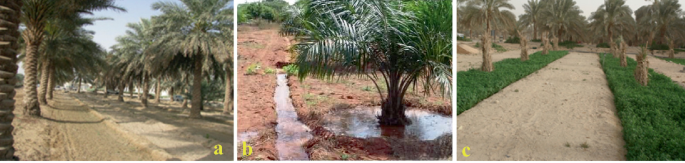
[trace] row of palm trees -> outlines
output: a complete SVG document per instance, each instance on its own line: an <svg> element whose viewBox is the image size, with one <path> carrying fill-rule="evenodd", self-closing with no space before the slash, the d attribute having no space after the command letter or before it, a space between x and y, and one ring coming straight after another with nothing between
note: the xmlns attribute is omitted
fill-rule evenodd
<svg viewBox="0 0 685 163"><path fill-rule="evenodd" d="M543 49L547 50L548 45L546 41L552 39L554 51L558 49L558 42L562 40L577 40L587 42L602 43L607 42L610 46L612 54L621 58L621 64L625 65L625 54L620 53L622 44L634 46L641 45L649 47L655 42L659 44L665 44L669 46L669 57L673 58L675 46L685 43L685 31L681 30L685 28L685 18L677 0L656 0L650 5L643 6L633 12L624 0L607 0L593 12L589 18L585 18L574 0L529 0L523 6L524 14L520 15L518 21L511 11L515 7L506 0L458 0L457 22L459 31L464 31L470 34L477 33L484 33L482 39L483 45L490 45L490 31L500 31L500 33L512 33L517 36L519 32L532 29L533 39L537 39L540 35L544 45ZM491 59L488 46L483 46L483 71L493 71Z"/></svg>
<svg viewBox="0 0 685 163"><path fill-rule="evenodd" d="M152 5L153 9L160 10L163 14L147 19L142 19L137 23L129 23L126 35L116 38L117 44L112 47L108 61L111 68L103 76L103 85L108 89L119 89L119 100L123 101L124 88L128 87L131 92L135 86L142 87L141 102L143 106L148 107L148 95L151 85L155 82L156 102L160 101L160 90L165 89L169 90L169 95L186 94L186 90L190 91L191 106L189 117L194 118L201 117L200 113L204 99L202 88L203 82L222 81L225 85L224 114L231 114L232 98L231 82L232 78L232 31L232 9L228 7L232 1L228 0L188 0L181 3L163 2L157 2ZM182 107L188 107L185 99Z"/></svg>

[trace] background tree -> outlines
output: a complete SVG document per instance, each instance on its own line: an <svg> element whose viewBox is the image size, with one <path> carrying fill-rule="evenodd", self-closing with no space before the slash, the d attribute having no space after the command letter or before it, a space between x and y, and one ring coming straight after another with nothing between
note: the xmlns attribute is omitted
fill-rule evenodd
<svg viewBox="0 0 685 163"><path fill-rule="evenodd" d="M233 1L227 0L186 0L180 4L169 2L157 2L152 5L153 9L159 10L164 14L153 17L161 22L156 28L163 31L148 51L153 51L157 60L152 60L156 63L161 63L158 67L168 67L173 64L178 66L190 68L192 71L192 101L190 113L190 118L197 118L201 117L200 112L202 105L202 80L205 75L216 74L223 77L219 72L223 72L223 68L220 63L222 58L231 54L232 48L232 38L225 37L224 33L228 33L232 32L232 10L227 6ZM176 60L174 59L184 58L184 60Z"/></svg>
<svg viewBox="0 0 685 163"><path fill-rule="evenodd" d="M540 20L542 16L541 15L543 11L544 4L541 4L545 1L533 0L528 0L527 4L524 4L523 7L525 13L521 15L519 15L519 20L522 24L523 25L527 26L532 25L533 27L533 39L537 39L538 33L538 20Z"/></svg>
<svg viewBox="0 0 685 163"><path fill-rule="evenodd" d="M492 58L489 49L491 43L490 38L485 36L489 36L492 29L492 24L512 25L514 23L505 15L514 15L509 11L500 9L508 9L513 10L514 6L509 3L508 0L469 0L466 2L470 9L463 20L467 22L472 22L481 24L485 24L485 34L481 41L482 44L483 62L481 70L489 72L494 70L492 63Z"/></svg>

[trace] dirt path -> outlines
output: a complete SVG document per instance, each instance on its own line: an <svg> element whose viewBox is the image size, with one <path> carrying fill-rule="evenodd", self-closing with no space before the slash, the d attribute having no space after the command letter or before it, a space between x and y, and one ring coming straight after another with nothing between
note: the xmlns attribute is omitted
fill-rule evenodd
<svg viewBox="0 0 685 163"><path fill-rule="evenodd" d="M221 114L221 109L212 107L205 105L204 109L202 112L203 119L192 119L187 117L188 113L183 110L178 102L164 101L159 104L151 100L148 108L143 108L138 99L125 98L125 102L121 102L117 101L115 96L110 96L106 99L100 94L80 93L82 94L71 94L103 116L111 119L125 132L135 134L129 138L136 140L137 145L144 144L148 144L154 150L159 150L168 153L172 157L165 159L178 160L233 160L233 125L232 118ZM222 155L213 155L215 145L222 145Z"/></svg>
<svg viewBox="0 0 685 163"><path fill-rule="evenodd" d="M41 105L43 118L32 118L21 116L19 122L42 121L47 123L35 123L35 126L26 126L18 127L16 133L17 142L14 147L17 148L17 155L23 160L79 160L83 161L112 160L120 160L124 161L131 160L152 160L151 156L143 150L138 148L121 135L104 124L103 120L90 113L87 108L78 104L69 96L65 94L56 93L54 99L50 101L50 106ZM21 102L22 95L14 99ZM50 140L42 139L46 137Z"/></svg>
<svg viewBox="0 0 685 163"><path fill-rule="evenodd" d="M680 85L684 87L685 87L685 73L681 72L684 68L685 66L680 64L671 62L654 57L655 56L648 55L649 67L659 73L663 74L667 76ZM628 54L627 56L633 59L636 59L636 55L634 55Z"/></svg>
<svg viewBox="0 0 685 163"><path fill-rule="evenodd" d="M470 157L464 157L461 153L456 157L459 160L625 160L626 151L623 147L625 143L622 137L620 121L617 117L613 101L613 95L609 89L597 55L586 53L571 53L535 73L506 87L500 92L481 102L457 117L457 150L461 151L468 146ZM583 143L587 144L586 148L581 147Z"/></svg>
<svg viewBox="0 0 685 163"><path fill-rule="evenodd" d="M473 68L480 68L482 65L482 54L472 55L457 54L457 71L466 71ZM519 58L521 53L520 49L516 49L518 50L510 50L505 52L492 54L492 57L493 63L496 62L506 59L511 58ZM529 54L532 54L538 51L537 49L528 49Z"/></svg>

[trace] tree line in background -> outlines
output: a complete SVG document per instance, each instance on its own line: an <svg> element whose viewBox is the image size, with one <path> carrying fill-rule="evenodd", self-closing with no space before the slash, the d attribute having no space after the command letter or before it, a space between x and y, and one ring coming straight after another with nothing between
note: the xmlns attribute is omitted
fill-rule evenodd
<svg viewBox="0 0 685 163"><path fill-rule="evenodd" d="M634 11L627 5L625 0L607 0L593 12L589 18L582 16L582 12L574 0L529 0L523 5L524 13L516 19L515 15L511 12L515 7L506 0L458 0L457 19L458 31L467 34L472 40L482 40L482 45L489 45L492 39L498 39L498 34L504 36L515 36L523 38L530 32L533 36L532 40L542 40L543 55L550 49L558 51L558 44L563 41L597 43L597 47L608 47L614 56L621 58L621 65L626 67L625 54L625 46L641 46L650 50L667 50L669 58L674 58L674 49L685 44L685 14L677 0L656 0L650 5L643 6ZM638 67L641 71L636 71L636 78L642 85L647 85L647 73L637 73L647 70L646 49L643 49L638 58ZM484 63L481 69L485 71L494 71L488 46L482 46ZM479 39L473 38L480 35ZM524 55L522 51L522 59Z"/></svg>

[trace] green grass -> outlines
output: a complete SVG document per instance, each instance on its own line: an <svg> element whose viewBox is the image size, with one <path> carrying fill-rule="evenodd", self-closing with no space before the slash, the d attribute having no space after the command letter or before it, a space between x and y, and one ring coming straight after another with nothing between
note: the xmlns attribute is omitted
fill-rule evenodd
<svg viewBox="0 0 685 163"><path fill-rule="evenodd" d="M493 48L498 52L506 52L507 50L503 47L500 45L493 43L492 44L492 48ZM480 47L480 43L476 43L477 44L473 47L479 48Z"/></svg>
<svg viewBox="0 0 685 163"><path fill-rule="evenodd" d="M248 75L252 75L257 74L259 69L261 69L261 65L258 63L254 63L250 65L249 65L247 69L246 68L246 73L244 74Z"/></svg>
<svg viewBox="0 0 685 163"><path fill-rule="evenodd" d="M465 37L461 37L457 36L457 40L460 41L473 41L470 39Z"/></svg>
<svg viewBox="0 0 685 163"><path fill-rule="evenodd" d="M648 86L641 86L635 79L633 73L637 63L631 58L627 58L628 66L624 68L620 66L618 58L608 57L604 57L601 62L610 88L614 95L615 106L622 124L623 128L627 160L685 160L685 89L675 83L668 77L650 70L649 71L650 78Z"/></svg>
<svg viewBox="0 0 685 163"><path fill-rule="evenodd" d="M568 54L568 51L550 51L549 55L542 55L538 52L531 55L528 61L523 62L518 58L507 59L494 63L495 71L491 72L484 72L477 69L472 69L467 71L457 72L457 113L458 115L474 106L479 102L498 92L505 87L518 80L544 67L550 63Z"/></svg>
<svg viewBox="0 0 685 163"><path fill-rule="evenodd" d="M656 57L663 60L664 60L673 62L678 64L685 65L685 59L676 58L672 58L662 57L664 58L660 57Z"/></svg>
<svg viewBox="0 0 685 163"><path fill-rule="evenodd" d="M577 44L577 42L569 41L565 41L563 42L559 42L558 45L560 47L565 47L569 49L572 49L576 47L585 47L582 45ZM550 41L550 45L553 45L552 41L551 43ZM543 46L542 42L540 45L541 46Z"/></svg>

